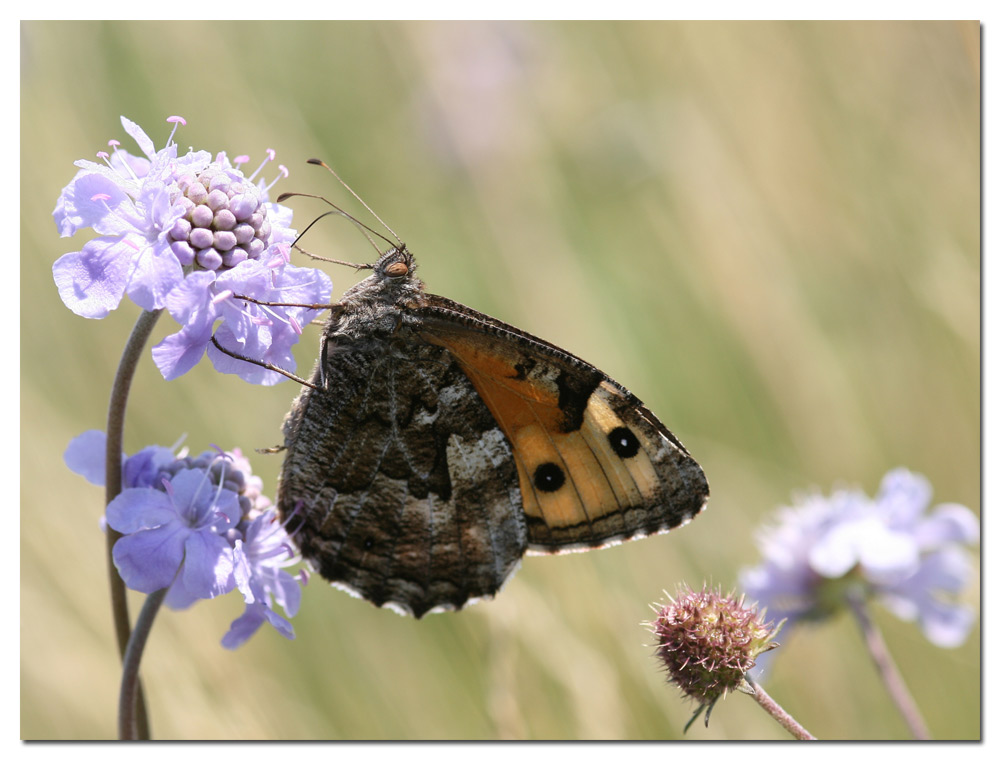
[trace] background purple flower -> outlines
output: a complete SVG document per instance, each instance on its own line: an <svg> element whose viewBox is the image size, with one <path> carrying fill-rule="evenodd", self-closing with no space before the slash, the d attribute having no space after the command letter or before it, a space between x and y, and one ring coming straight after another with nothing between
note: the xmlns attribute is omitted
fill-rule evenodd
<svg viewBox="0 0 1000 760"><path fill-rule="evenodd" d="M903 619L917 621L928 639L937 646L952 647L963 643L975 619L974 610L956 599L972 575L972 561L965 546L978 542L979 524L974 514L963 505L941 504L929 514L925 513L931 502L931 486L924 477L898 468L885 475L875 500L856 490L836 490L829 498L810 496L791 508L780 509L775 523L759 532L758 543L764 562L741 573L741 584L748 595L767 608L768 620L788 619L789 625L802 620L823 618L843 607L847 590L859 586Z"/></svg>

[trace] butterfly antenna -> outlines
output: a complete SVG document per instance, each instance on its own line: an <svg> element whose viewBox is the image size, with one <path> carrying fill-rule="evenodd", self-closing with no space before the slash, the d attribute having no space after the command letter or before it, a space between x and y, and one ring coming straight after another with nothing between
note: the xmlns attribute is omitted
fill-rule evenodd
<svg viewBox="0 0 1000 760"><path fill-rule="evenodd" d="M383 252L368 233L378 236L391 246L396 245L393 241L368 226L324 197L314 194L294 192L287 192L278 196L276 201L280 203L292 197L306 197L320 200L332 207L333 211L322 214L312 221L298 236L293 244L293 248L312 226L325 217L331 215L343 216L353 223L363 234L379 255Z"/></svg>
<svg viewBox="0 0 1000 760"><path fill-rule="evenodd" d="M333 168L320 159L312 158L307 160L307 163L324 167L336 178L341 185L351 193L368 211L396 240L397 246L402 246L403 242L399 237L371 208L336 172Z"/></svg>

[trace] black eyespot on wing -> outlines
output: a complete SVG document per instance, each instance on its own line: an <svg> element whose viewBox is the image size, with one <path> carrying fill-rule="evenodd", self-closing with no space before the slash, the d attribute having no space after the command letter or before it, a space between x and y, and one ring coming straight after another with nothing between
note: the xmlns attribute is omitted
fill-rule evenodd
<svg viewBox="0 0 1000 760"><path fill-rule="evenodd" d="M364 549L369 550L373 548L375 541L372 536L367 536L364 541Z"/></svg>
<svg viewBox="0 0 1000 760"><path fill-rule="evenodd" d="M637 439L633 432L626 427L620 426L609 432L608 437L609 443L613 451L620 457L625 459L634 457L638 452L640 447Z"/></svg>
<svg viewBox="0 0 1000 760"><path fill-rule="evenodd" d="M536 488L540 491L549 493L557 491L565 482L565 476L561 468L553 462L547 462L538 466L535 471L533 479Z"/></svg>

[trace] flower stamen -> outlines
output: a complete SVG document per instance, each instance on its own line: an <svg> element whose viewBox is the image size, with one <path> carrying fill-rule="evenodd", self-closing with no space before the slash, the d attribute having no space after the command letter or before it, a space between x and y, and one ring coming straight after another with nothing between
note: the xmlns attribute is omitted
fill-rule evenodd
<svg viewBox="0 0 1000 760"><path fill-rule="evenodd" d="M173 123L174 126L167 140L167 146L174 144L174 137L178 127L178 125L186 126L186 121L183 117L175 115L176 116L171 116L166 119L167 123Z"/></svg>
<svg viewBox="0 0 1000 760"><path fill-rule="evenodd" d="M269 148L266 151L267 156L256 169L248 178L252 182L266 165L275 159L276 153L273 149Z"/></svg>

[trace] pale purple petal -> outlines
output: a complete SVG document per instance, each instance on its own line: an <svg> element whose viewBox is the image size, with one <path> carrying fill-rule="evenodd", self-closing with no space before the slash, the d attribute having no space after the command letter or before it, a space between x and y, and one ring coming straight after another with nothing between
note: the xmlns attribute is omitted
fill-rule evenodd
<svg viewBox="0 0 1000 760"><path fill-rule="evenodd" d="M128 284L128 294L133 301L143 309L154 310L165 307L168 294L185 280L183 268L167 243L161 242L147 247L138 255L134 272Z"/></svg>
<svg viewBox="0 0 1000 760"><path fill-rule="evenodd" d="M120 179L123 185L131 187L138 183L131 177L141 180L147 176L151 163L149 159L132 153L125 149L120 148L112 153L110 160L111 167ZM75 162L79 166L83 162Z"/></svg>
<svg viewBox="0 0 1000 760"><path fill-rule="evenodd" d="M155 147L153 142L139 125L123 116L121 116L121 122L125 132L131 136L142 151L148 158L152 159L156 153Z"/></svg>
<svg viewBox="0 0 1000 760"><path fill-rule="evenodd" d="M908 528L915 523L930 504L933 492L930 482L924 477L903 468L897 468L884 475L876 500L877 507L890 527Z"/></svg>
<svg viewBox="0 0 1000 760"><path fill-rule="evenodd" d="M858 558L857 547L864 527L856 523L847 523L834 526L817 539L809 551L809 567L817 573L827 578L838 578L843 576L857 564Z"/></svg>
<svg viewBox="0 0 1000 760"><path fill-rule="evenodd" d="M191 531L184 544L183 582L186 589L196 596L203 598L211 598L229 592L234 587L233 572L233 552L227 540L220 535L203 531Z"/></svg>
<svg viewBox="0 0 1000 760"><path fill-rule="evenodd" d="M293 212L290 207L268 202L265 206L267 210L268 218L271 222L272 226L272 234L271 241L272 245L291 244L297 236L297 231L291 228Z"/></svg>
<svg viewBox="0 0 1000 760"><path fill-rule="evenodd" d="M64 188L58 200L53 216L62 238L73 235L79 228L92 227L101 235L118 236L130 230L124 228L121 219L123 209L127 210L126 216L133 214L132 201L106 169L102 171L79 171L71 183Z"/></svg>
<svg viewBox="0 0 1000 760"><path fill-rule="evenodd" d="M765 610L767 621L774 624L783 619L794 620L806 614L813 601L811 595L814 584L809 581L810 576L806 573L783 571L768 563L752 568L744 568L740 574L740 585L751 599L757 601L760 609Z"/></svg>
<svg viewBox="0 0 1000 760"><path fill-rule="evenodd" d="M178 322L184 326L181 330L167 337L152 349L154 361L166 380L171 380L184 374L196 365L204 354L212 336L213 324L217 318L219 311L212 298L211 288L215 280L214 272L193 272L166 297L166 307Z"/></svg>
<svg viewBox="0 0 1000 760"><path fill-rule="evenodd" d="M150 488L126 488L107 506L106 515L108 524L115 530L125 535L169 524L178 521L177 512L169 496L165 492Z"/></svg>
<svg viewBox="0 0 1000 760"><path fill-rule="evenodd" d="M922 548L933 548L946 543L963 543L974 544L979 540L980 530L979 521L972 511L963 505L948 503L936 507L929 517L921 522L916 528L915 535Z"/></svg>
<svg viewBox="0 0 1000 760"><path fill-rule="evenodd" d="M332 284L326 274L320 270L286 265L282 269L281 276L265 300L283 302L324 305L329 303L332 291ZM279 311L287 322L294 318L302 328L324 313L321 309L310 309L302 307L281 307Z"/></svg>
<svg viewBox="0 0 1000 760"><path fill-rule="evenodd" d="M262 611L268 609L262 604L247 605L243 614L233 621L229 630L221 640L222 647L233 650L239 647L252 637L267 620L266 614Z"/></svg>
<svg viewBox="0 0 1000 760"><path fill-rule="evenodd" d="M243 596L246 603L251 605L255 600L254 594L251 586L251 566L243 550L244 541L240 540L236 540L233 548L234 564L234 577L237 588Z"/></svg>
<svg viewBox="0 0 1000 760"><path fill-rule="evenodd" d="M208 339L202 339L196 334L192 335L184 329L165 338L152 349L153 360L165 380L173 380L183 375L192 369L201 359L205 352L208 345Z"/></svg>
<svg viewBox="0 0 1000 760"><path fill-rule="evenodd" d="M868 521L869 528L859 536L859 561L865 577L871 582L877 585L888 585L908 577L918 570L920 562L919 548L911 534L898 531L890 531L877 521Z"/></svg>
<svg viewBox="0 0 1000 760"><path fill-rule="evenodd" d="M226 349L237 354L279 366L293 373L296 365L291 351L272 347L270 328L262 326L248 335L243 344L235 335L226 322L215 331L215 339ZM220 372L237 375L249 383L270 386L287 379L283 375L250 362L235 358L219 350L210 343L207 347L208 355L215 369Z"/></svg>
<svg viewBox="0 0 1000 760"><path fill-rule="evenodd" d="M64 461L71 471L84 477L92 484L100 486L105 485L106 467L106 433L101 430L89 430L79 435L70 442L64 454Z"/></svg>
<svg viewBox="0 0 1000 760"><path fill-rule="evenodd" d="M943 603L930 598L921 610L920 619L920 625L926 637L935 645L944 648L956 648L965 642L975 620L975 611L967 606Z"/></svg>
<svg viewBox="0 0 1000 760"><path fill-rule="evenodd" d="M288 639L294 639L294 632L290 623L279 615L264 605L258 604L247 605L244 613L232 623L230 629L222 640L222 645L228 649L236 649L252 637L265 622L269 623L283 636Z"/></svg>
<svg viewBox="0 0 1000 760"><path fill-rule="evenodd" d="M294 631L291 623L270 609L265 607L263 611L267 621L274 627L276 631L287 639L292 640L295 638Z"/></svg>
<svg viewBox="0 0 1000 760"><path fill-rule="evenodd" d="M163 161L162 169L158 164L154 163L154 168L149 175L162 179L166 176L186 174L197 174L204 170L211 162L211 154L206 151L192 151L182 156L172 157Z"/></svg>
<svg viewBox="0 0 1000 760"><path fill-rule="evenodd" d="M87 242L81 251L63 255L53 264L53 277L63 303L75 313L86 318L101 319L118 306L124 293L132 265L131 257L135 253L130 240L101 237Z"/></svg>
<svg viewBox="0 0 1000 760"><path fill-rule="evenodd" d="M166 308L179 324L200 331L210 330L213 322L218 318L219 310L213 303L213 286L216 280L216 273L207 271L197 271L189 274L166 298Z"/></svg>
<svg viewBox="0 0 1000 760"><path fill-rule="evenodd" d="M190 530L175 522L159 527L124 536L115 543L113 553L114 564L128 587L146 593L165 588L172 583L184 558L184 544Z"/></svg>
<svg viewBox="0 0 1000 760"><path fill-rule="evenodd" d="M273 595L275 600L285 611L290 618L296 616L300 606L302 591L302 586L298 579L284 571L277 571L273 580L267 587Z"/></svg>
<svg viewBox="0 0 1000 760"><path fill-rule="evenodd" d="M925 556L917 573L905 582L912 587L917 587L932 593L958 594L967 586L973 575L973 565L968 552L953 544Z"/></svg>
<svg viewBox="0 0 1000 760"><path fill-rule="evenodd" d="M168 590L167 594L164 599L164 603L173 610L184 610L203 598L194 594L186 588L180 573L177 578Z"/></svg>

